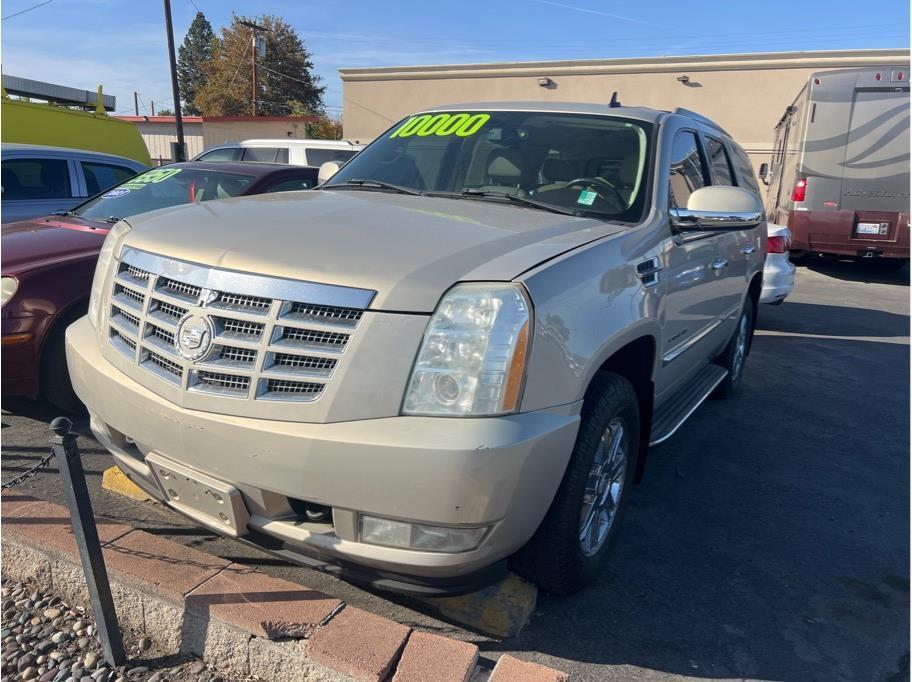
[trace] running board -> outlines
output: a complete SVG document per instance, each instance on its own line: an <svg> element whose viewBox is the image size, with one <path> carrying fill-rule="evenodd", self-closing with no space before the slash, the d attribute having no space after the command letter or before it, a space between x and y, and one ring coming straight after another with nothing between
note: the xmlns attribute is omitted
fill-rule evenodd
<svg viewBox="0 0 912 682"><path fill-rule="evenodd" d="M678 429L726 377L729 372L718 365L710 364L705 367L690 381L667 400L654 414L650 442L650 446L659 444L671 437Z"/></svg>

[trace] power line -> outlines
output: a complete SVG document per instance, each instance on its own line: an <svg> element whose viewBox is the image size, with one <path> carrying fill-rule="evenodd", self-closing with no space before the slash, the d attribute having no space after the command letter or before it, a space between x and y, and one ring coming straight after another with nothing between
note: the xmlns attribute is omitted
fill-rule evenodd
<svg viewBox="0 0 912 682"><path fill-rule="evenodd" d="M6 20L19 15L29 12L33 10L51 3L54 0L43 0L45 1L36 4L20 11L6 16L2 18L2 21L6 21Z"/></svg>
<svg viewBox="0 0 912 682"><path fill-rule="evenodd" d="M270 73L289 79L295 81L308 85L312 85L313 84L309 81L304 80L287 75L271 69L267 67L262 64L258 64L257 67L265 70Z"/></svg>
<svg viewBox="0 0 912 682"><path fill-rule="evenodd" d="M202 12L196 4L194 0L189 0L190 4L198 11L196 12L202 13Z"/></svg>
<svg viewBox="0 0 912 682"><path fill-rule="evenodd" d="M238 63L236 70L231 80L227 89L230 93L230 91L244 61L246 57L247 53L251 46L248 42L245 50L241 58Z"/></svg>

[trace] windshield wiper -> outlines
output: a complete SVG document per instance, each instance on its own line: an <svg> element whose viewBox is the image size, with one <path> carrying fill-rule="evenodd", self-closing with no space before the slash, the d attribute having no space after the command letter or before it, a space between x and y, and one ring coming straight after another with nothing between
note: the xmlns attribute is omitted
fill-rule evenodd
<svg viewBox="0 0 912 682"><path fill-rule="evenodd" d="M117 216L110 216L106 218L105 217L105 222L111 223L115 223L123 219Z"/></svg>
<svg viewBox="0 0 912 682"><path fill-rule="evenodd" d="M350 179L344 184L323 185L315 189L335 189L358 188L380 189L415 196L421 196L423 192L415 189L381 181L360 179Z"/></svg>
<svg viewBox="0 0 912 682"><path fill-rule="evenodd" d="M61 211L56 211L51 214L52 215L64 217L69 216L73 216L80 217L78 214L71 210L59 210Z"/></svg>
<svg viewBox="0 0 912 682"><path fill-rule="evenodd" d="M484 190L465 189L460 194L465 197L492 197L501 198L530 207L548 211L555 213L577 217L591 216L592 212L558 206L511 194Z"/></svg>

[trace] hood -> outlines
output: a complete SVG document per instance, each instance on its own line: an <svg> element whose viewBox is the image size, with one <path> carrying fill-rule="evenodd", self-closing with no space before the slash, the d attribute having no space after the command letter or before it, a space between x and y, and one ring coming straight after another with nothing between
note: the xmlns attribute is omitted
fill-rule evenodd
<svg viewBox="0 0 912 682"><path fill-rule="evenodd" d="M458 281L511 280L525 270L577 246L625 229L620 225L495 202L413 196L358 190L317 190L242 197L168 209L129 219L134 228L124 243L139 249L208 266L377 291L371 309L410 312L431 312L443 292Z"/></svg>
<svg viewBox="0 0 912 682"><path fill-rule="evenodd" d="M15 276L28 271L68 261L97 256L110 227L109 223L83 219L73 216L49 216L4 224L0 233L0 244L2 248L2 274Z"/></svg>

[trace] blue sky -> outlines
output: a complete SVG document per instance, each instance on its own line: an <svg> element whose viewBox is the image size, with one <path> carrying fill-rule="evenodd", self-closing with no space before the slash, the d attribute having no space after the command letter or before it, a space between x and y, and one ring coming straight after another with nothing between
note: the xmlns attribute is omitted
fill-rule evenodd
<svg viewBox="0 0 912 682"><path fill-rule="evenodd" d="M270 13L281 16L296 28L313 56L316 71L327 87L326 104L331 113L342 112L342 87L336 70L341 67L700 54L825 49L909 47L909 3L905 0L767 0L611 2L604 0L503 0L448 2L425 0L318 2L282 0L172 0L176 42L180 42L198 7L217 29L230 21L232 11L246 15ZM116 95L119 113L132 113L134 89L142 98L141 113L147 113L151 100L157 108L172 105L161 0L56 0L21 15L10 16L43 0L3 0L2 5L2 66L5 73L92 89L102 82L107 93Z"/></svg>

